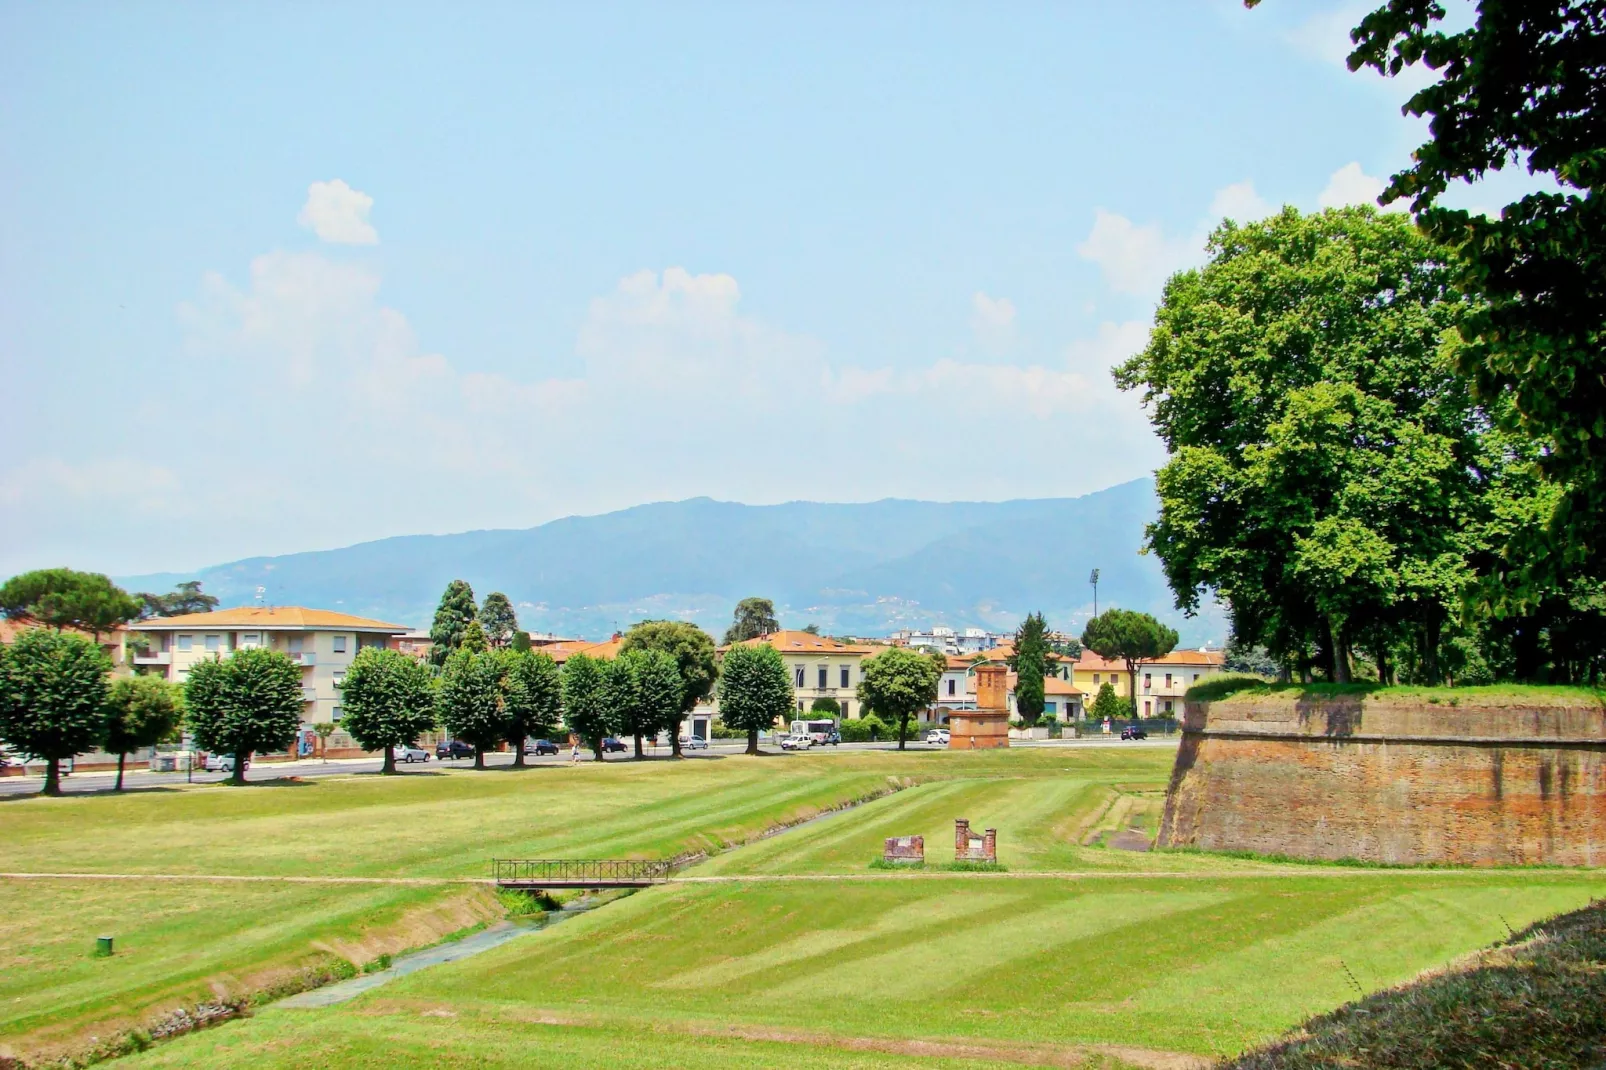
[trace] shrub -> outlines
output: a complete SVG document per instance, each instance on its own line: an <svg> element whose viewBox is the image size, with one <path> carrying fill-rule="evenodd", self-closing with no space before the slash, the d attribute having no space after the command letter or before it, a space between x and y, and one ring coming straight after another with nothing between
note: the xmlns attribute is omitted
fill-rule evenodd
<svg viewBox="0 0 1606 1070"><path fill-rule="evenodd" d="M1212 701L1224 698L1236 692L1265 687L1270 682L1263 677L1245 674L1223 674L1209 677L1191 686L1185 693L1185 701Z"/></svg>
<svg viewBox="0 0 1606 1070"><path fill-rule="evenodd" d="M876 740L890 740L894 738L894 730L873 714L854 720L843 720L838 727L844 742L868 742L872 740L872 731Z"/></svg>
<svg viewBox="0 0 1606 1070"><path fill-rule="evenodd" d="M823 697L814 699L809 709L813 713L827 715L834 717L839 717L841 712L840 704L835 698Z"/></svg>

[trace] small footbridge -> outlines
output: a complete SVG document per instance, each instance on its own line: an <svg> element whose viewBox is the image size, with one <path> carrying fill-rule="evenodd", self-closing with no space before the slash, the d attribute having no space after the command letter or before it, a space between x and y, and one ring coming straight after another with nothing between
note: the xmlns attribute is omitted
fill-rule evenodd
<svg viewBox="0 0 1606 1070"><path fill-rule="evenodd" d="M499 887L533 890L633 888L667 882L674 868L673 861L653 859L592 860L580 859L493 859L494 880Z"/></svg>

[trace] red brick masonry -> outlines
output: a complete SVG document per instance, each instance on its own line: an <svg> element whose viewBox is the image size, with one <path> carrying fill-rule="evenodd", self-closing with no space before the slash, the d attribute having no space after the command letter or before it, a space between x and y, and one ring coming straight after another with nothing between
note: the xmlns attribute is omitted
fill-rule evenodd
<svg viewBox="0 0 1606 1070"><path fill-rule="evenodd" d="M1456 706L1413 700L1286 694L1186 704L1183 739L1172 774L1158 844L1326 859L1348 858L1395 863L1606 865L1606 706L1583 704L1498 705L1479 695L1459 699Z"/></svg>

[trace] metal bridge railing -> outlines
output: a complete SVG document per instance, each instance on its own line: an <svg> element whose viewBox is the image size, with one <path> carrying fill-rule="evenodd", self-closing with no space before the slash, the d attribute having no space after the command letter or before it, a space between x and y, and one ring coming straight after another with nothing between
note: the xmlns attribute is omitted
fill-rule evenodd
<svg viewBox="0 0 1606 1070"><path fill-rule="evenodd" d="M494 880L499 884L520 884L582 887L600 884L647 884L667 880L673 868L673 863L667 860L647 859L601 860L569 859L493 859Z"/></svg>

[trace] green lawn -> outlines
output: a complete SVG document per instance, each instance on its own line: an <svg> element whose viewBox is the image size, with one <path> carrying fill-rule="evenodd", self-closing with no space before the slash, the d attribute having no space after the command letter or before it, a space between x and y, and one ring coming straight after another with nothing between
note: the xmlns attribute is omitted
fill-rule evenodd
<svg viewBox="0 0 1606 1070"><path fill-rule="evenodd" d="M709 880L656 887L476 957L401 978L348 1004L321 1010L272 1009L133 1057L133 1066L471 1065L476 1066L866 1066L1014 1064L1180 1066L1190 1057L1235 1053L1353 995L1349 974L1369 989L1396 983L1602 891L1600 873L1548 870L1379 872L1183 854L1125 852L1097 845L1116 829L1152 829L1154 803L1170 772L1170 749L1045 748L992 752L850 752L405 776L332 778L276 787L212 788L6 803L6 869L251 875L481 876L491 855L662 856L752 841L686 871ZM191 882L0 882L0 1044L31 1047L139 1021L220 987L236 993L310 963L357 961L431 941L492 911L486 891L469 886L225 884ZM925 834L931 861L944 860L956 816L998 829L1005 874L888 873L867 868L887 835ZM892 787L902 791L764 839L759 833ZM110 960L89 957L94 935L117 934L120 952Z"/></svg>

